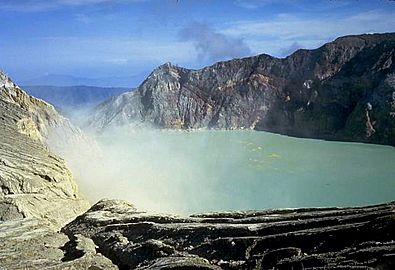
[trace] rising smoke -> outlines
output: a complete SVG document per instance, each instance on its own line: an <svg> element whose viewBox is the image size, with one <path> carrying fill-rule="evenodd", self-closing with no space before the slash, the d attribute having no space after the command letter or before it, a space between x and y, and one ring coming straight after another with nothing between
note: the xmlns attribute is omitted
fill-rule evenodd
<svg viewBox="0 0 395 270"><path fill-rule="evenodd" d="M197 161L203 157L199 154L199 148L207 144L207 137L201 135L198 140L192 133L180 131L163 131L145 128L113 128L103 133L89 135L96 142L87 146L84 141L78 142L73 146L61 150L61 156L65 158L80 188L81 193L93 202L103 198L110 198L125 199L133 203L140 209L156 212L168 212L182 214L187 214L201 210L206 209L209 204L213 206L218 205L221 194L214 194L214 189L206 181L211 179L215 183L215 177L204 169L205 164Z"/></svg>

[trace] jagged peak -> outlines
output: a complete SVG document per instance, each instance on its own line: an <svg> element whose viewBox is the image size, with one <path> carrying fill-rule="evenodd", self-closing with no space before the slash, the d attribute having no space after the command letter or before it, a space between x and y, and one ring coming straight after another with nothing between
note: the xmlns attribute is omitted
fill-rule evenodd
<svg viewBox="0 0 395 270"><path fill-rule="evenodd" d="M3 70L0 70L0 99L17 104L22 107L29 108L33 106L37 106L43 109L48 109L52 111L56 111L52 105L47 102L43 100L30 95L17 85L12 80Z"/></svg>
<svg viewBox="0 0 395 270"><path fill-rule="evenodd" d="M177 77L181 74L180 73L189 71L189 69L187 69L171 63L172 62L167 62L163 64L154 69L152 72L146 79L142 84L143 84L150 78L152 78L152 76L156 76L166 74Z"/></svg>
<svg viewBox="0 0 395 270"><path fill-rule="evenodd" d="M0 87L17 87L17 86L11 79L4 71L0 69Z"/></svg>
<svg viewBox="0 0 395 270"><path fill-rule="evenodd" d="M302 48L297 50L291 54L282 59L292 58L296 56L300 56L302 54L307 54L311 52L318 52L324 49L330 49L334 47L361 47L377 44L383 41L391 40L395 41L395 33L369 33L365 34L361 34L349 35L339 37L332 41L328 42L317 48L313 49L308 49Z"/></svg>
<svg viewBox="0 0 395 270"><path fill-rule="evenodd" d="M336 38L333 42L336 42L345 40L360 39L372 41L378 41L391 39L395 39L395 33L393 32L387 32L385 33L367 33L363 34L347 35Z"/></svg>
<svg viewBox="0 0 395 270"><path fill-rule="evenodd" d="M175 67L175 65L170 62L167 62L163 64L158 67L159 69L170 68Z"/></svg>
<svg viewBox="0 0 395 270"><path fill-rule="evenodd" d="M326 47L335 45L335 46L358 47L362 47L375 45L380 43L384 41L395 41L395 33L365 33L367 34L353 35L348 35L336 38L334 41L325 44L321 47Z"/></svg>
<svg viewBox="0 0 395 270"><path fill-rule="evenodd" d="M173 70L186 70L188 69L179 66L170 62L167 62L157 67L153 72L157 72Z"/></svg>

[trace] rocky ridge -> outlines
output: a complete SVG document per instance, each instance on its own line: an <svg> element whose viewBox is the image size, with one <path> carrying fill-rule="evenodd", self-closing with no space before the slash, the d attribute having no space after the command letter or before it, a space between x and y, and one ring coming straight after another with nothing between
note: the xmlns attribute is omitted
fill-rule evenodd
<svg viewBox="0 0 395 270"><path fill-rule="evenodd" d="M395 145L395 34L389 33L341 37L314 50L299 50L285 58L281 59L264 54L252 57L221 62L199 70L190 70L167 63L154 70L135 92L127 92L111 99L97 107L88 124L93 129L102 130L114 125L137 124L151 125L155 127L166 128L197 129L195 128L251 129L262 130L296 136L340 140L367 142Z"/></svg>
<svg viewBox="0 0 395 270"><path fill-rule="evenodd" d="M71 147L73 141L83 140L84 136L78 129L72 126L68 120L59 115L53 107L45 102L28 95L16 85L4 73L0 72L0 269L117 269L111 261L96 252L96 247L92 240L79 236L71 238L57 231L89 207L89 203L79 195L77 186L70 171L66 166L64 160L52 152L52 148L59 151L66 146ZM68 253L79 252L85 253L77 260L68 261Z"/></svg>
<svg viewBox="0 0 395 270"><path fill-rule="evenodd" d="M167 215L154 215L139 211L127 202L112 200L102 200L61 230L68 235L82 235L93 240L102 254L109 258L121 269L333 269L392 269L395 265L395 204L391 203L367 207L347 208L327 208L293 209L216 213L195 215L185 218Z"/></svg>
<svg viewBox="0 0 395 270"><path fill-rule="evenodd" d="M79 196L76 184L73 179L70 171L66 168L64 160L49 151L48 146L52 149L60 149L60 144L67 144L71 140L77 140L83 135L80 131L72 126L68 120L59 115L53 107L45 102L28 95L8 78L4 73L0 73L0 191L0 213L0 220L6 220L18 217L47 217L55 223L62 224L88 208L88 203ZM64 204L70 205L68 211L64 211Z"/></svg>

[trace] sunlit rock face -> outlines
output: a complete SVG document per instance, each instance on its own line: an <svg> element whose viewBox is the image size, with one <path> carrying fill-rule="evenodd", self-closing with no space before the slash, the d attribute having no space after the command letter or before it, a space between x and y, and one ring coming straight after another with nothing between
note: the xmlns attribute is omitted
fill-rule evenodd
<svg viewBox="0 0 395 270"><path fill-rule="evenodd" d="M395 145L395 122L393 101L394 83L394 74L395 34L375 34L341 37L315 50L300 50L283 59L263 55L217 63L200 70L190 70L167 63L154 70L135 92L125 93L100 105L89 121L89 126L101 130L113 125L138 124L150 125L162 128L180 128L184 129L197 128L252 129L277 132L295 136L369 142ZM367 115L367 102L372 107Z"/></svg>
<svg viewBox="0 0 395 270"><path fill-rule="evenodd" d="M84 199L80 197L76 184L71 173L65 164L64 160L52 152L52 149L57 152L73 146L72 142L86 139L81 132L72 126L69 121L58 114L53 107L45 102L29 96L9 79L4 73L0 72L0 269L118 269L109 259L96 252L96 246L92 240L79 235L69 236L58 231L61 227L89 208L89 203Z"/></svg>
<svg viewBox="0 0 395 270"><path fill-rule="evenodd" d="M51 152L49 148L57 149L62 144L67 144L69 140L78 140L81 135L78 129L74 128L66 119L59 115L51 105L28 95L8 78L4 73L0 73L0 221L26 217L47 218L55 225L62 224L68 221L88 207L88 203L79 196L76 184L71 173L67 168L63 159ZM57 138L56 134L61 130L62 137ZM62 142L58 144L51 144L51 141Z"/></svg>

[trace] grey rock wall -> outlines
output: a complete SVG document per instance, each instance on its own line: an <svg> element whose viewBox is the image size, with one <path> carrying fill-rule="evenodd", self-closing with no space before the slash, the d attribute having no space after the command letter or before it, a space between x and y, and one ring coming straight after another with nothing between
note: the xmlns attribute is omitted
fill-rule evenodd
<svg viewBox="0 0 395 270"><path fill-rule="evenodd" d="M376 34L341 37L315 50L300 50L283 59L263 55L217 63L211 66L198 70L190 70L167 63L154 70L135 92L128 92L107 101L99 106L88 121L88 126L97 130L102 130L115 125L147 125L162 128L194 129L199 128L239 129L243 128L270 131L294 136L375 143L395 145L395 120L394 99L395 87L393 78L395 73L395 34ZM367 103L371 104L371 108L367 114Z"/></svg>

